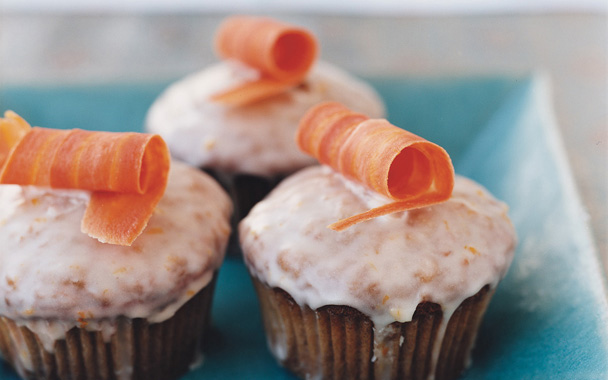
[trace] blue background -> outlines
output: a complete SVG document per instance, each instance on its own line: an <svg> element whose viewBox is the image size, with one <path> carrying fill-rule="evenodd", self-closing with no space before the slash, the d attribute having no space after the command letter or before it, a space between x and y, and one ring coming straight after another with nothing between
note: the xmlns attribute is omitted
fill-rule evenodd
<svg viewBox="0 0 608 380"><path fill-rule="evenodd" d="M513 265L498 289L484 320L473 357L473 366L463 375L463 379L603 379L608 377L608 313L605 289L586 216L575 188L552 113L548 81L542 77L478 77L474 78L368 78L386 100L390 121L443 146L451 155L457 172L473 178L510 205L510 213L519 235L519 244ZM7 87L0 90L0 110L13 109L34 125L55 128L78 128L118 131L141 130L147 108L168 83L152 83L85 86ZM222 268L214 300L212 336L207 345L204 366L186 375L183 379L225 379L229 378L292 379L291 375L277 365L266 348L257 302L249 277L239 258L229 257ZM0 364L0 378L12 380L18 378L6 364Z"/></svg>

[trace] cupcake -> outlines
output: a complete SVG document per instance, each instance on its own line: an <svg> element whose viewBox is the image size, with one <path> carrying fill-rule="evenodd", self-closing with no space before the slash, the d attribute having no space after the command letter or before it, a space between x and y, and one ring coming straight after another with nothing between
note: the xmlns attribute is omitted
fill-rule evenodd
<svg viewBox="0 0 608 380"><path fill-rule="evenodd" d="M369 379L454 379L467 367L480 322L497 285L506 273L514 254L515 232L507 214L507 207L472 180L454 175L449 161L440 147L397 128L389 129L385 120L370 120L363 115L349 114L339 105L326 104L315 108L303 119L298 138L304 151L312 151L326 165L307 168L287 178L250 212L240 225L240 238L245 262L250 272L258 295L269 348L278 362L302 378ZM391 136L389 147L379 142ZM378 189L388 184L388 195ZM367 154L366 149L375 149L375 154ZM306 144L316 139L324 142ZM391 175L379 174L386 169Z"/></svg>
<svg viewBox="0 0 608 380"><path fill-rule="evenodd" d="M0 238L2 244L0 263L0 351L4 359L24 378L51 379L175 379L200 360L200 348L209 321L211 301L218 270L222 262L230 230L229 223L231 208L228 196L214 180L197 169L175 162L169 167L163 163L163 142L157 137L138 134L107 134L95 132L32 129L23 133L12 133L16 141L8 154L0 148ZM67 169L85 184L88 171L103 182L103 163L96 168L87 155L95 148L77 142L86 141L99 146L116 136L121 145L112 154L112 177L119 178L122 187L132 179L119 166L129 166L128 154L135 155L138 149L132 139L143 140L142 173L135 181L142 187L142 195L126 194L131 207L125 207L104 226L104 211L87 216L95 202L106 202L103 210L111 210L124 194L80 188L59 188L48 186L60 182L62 158L70 157L65 151L71 145L80 157L77 170ZM49 133L57 138L43 140L45 148L59 140L50 169L50 180L42 174L45 166L38 137ZM151 215L131 242L133 232L120 230L124 215L128 215L129 226L138 227L140 210L151 210ZM7 183L22 182L13 173L33 173L27 165L33 161L37 162L39 180L20 185ZM0 119L0 132L7 136L5 127L21 120L8 114L7 120ZM76 136L81 133L90 137L80 140ZM156 196L150 207L143 204ZM155 193L159 187L163 190L159 197ZM98 155L96 162L104 162ZM165 176L166 183L158 183Z"/></svg>
<svg viewBox="0 0 608 380"><path fill-rule="evenodd" d="M384 105L375 91L368 85L336 67L316 60L318 50L314 36L306 30L271 19L258 17L229 17L220 27L216 36L216 48L223 61L174 83L162 93L149 110L146 121L147 130L161 135L167 142L174 157L205 170L217 179L232 196L235 206L234 220L238 221L283 178L301 168L315 163L314 159L299 151L293 140L299 120L310 107L323 101L338 101L357 111L379 118L384 114Z"/></svg>

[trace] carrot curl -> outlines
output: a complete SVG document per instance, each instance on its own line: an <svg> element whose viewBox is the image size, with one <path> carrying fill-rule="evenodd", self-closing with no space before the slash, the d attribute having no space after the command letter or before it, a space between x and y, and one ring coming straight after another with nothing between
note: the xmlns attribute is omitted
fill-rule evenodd
<svg viewBox="0 0 608 380"><path fill-rule="evenodd" d="M240 16L233 16L225 20L219 27L215 40L215 46L217 54L224 59L234 59L256 69L260 72L260 78L256 80L247 82L219 93L212 95L211 99L217 102L237 106L248 105L281 93L299 84L305 77L315 60L318 53L318 45L316 39L309 31L266 17Z"/></svg>
<svg viewBox="0 0 608 380"><path fill-rule="evenodd" d="M168 149L163 139L157 135L134 133L119 133L72 130L60 130L36 127L32 128L14 113L7 111L4 119L0 119L0 135L19 136L10 141L8 153L0 144L0 184L34 185L54 188L87 190L92 192L80 229L88 235L106 243L122 245L131 245L144 229L163 195L167 184L170 161Z"/></svg>
<svg viewBox="0 0 608 380"><path fill-rule="evenodd" d="M391 213L424 207L443 202L450 198L454 184L454 170L449 156L443 148L416 135L392 125L386 119L370 119L364 115L353 112L337 102L326 102L313 107L301 120L296 138L297 143L301 150L317 158L320 163L330 166L347 177L364 184L369 188L395 201L334 223L328 227L336 230L342 230L360 222Z"/></svg>

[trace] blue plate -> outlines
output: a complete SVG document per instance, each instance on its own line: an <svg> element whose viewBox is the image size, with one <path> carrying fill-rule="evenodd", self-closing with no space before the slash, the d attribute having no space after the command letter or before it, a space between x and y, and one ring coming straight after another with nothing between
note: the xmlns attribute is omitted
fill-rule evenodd
<svg viewBox="0 0 608 380"><path fill-rule="evenodd" d="M390 121L445 147L453 158L457 172L475 179L508 204L520 240L513 265L498 289L484 320L473 357L473 366L463 375L463 379L605 379L608 373L608 310L604 285L586 217L572 179L550 105L551 101L547 80L542 77L519 78L477 78L427 79L371 78L371 82L387 100ZM186 375L183 379L293 379L291 375L276 364L266 348L257 301L245 268L239 259L228 258L221 270L213 311L213 338L207 348L204 366ZM120 131L141 129L147 108L167 83L154 84L28 87L12 87L0 89L0 110L13 109L34 124L54 128L79 128ZM0 368L0 379L18 379L13 371L3 363Z"/></svg>

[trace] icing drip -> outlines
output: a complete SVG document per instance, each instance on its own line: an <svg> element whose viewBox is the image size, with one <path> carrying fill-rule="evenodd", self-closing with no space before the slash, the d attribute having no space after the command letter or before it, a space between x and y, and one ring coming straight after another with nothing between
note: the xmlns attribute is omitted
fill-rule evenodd
<svg viewBox="0 0 608 380"><path fill-rule="evenodd" d="M14 352L17 352L19 359L17 362L16 370L22 378L27 378L27 371L32 371L34 367L31 355L22 332L21 329L12 329L12 328L7 331L11 337L11 341L13 345Z"/></svg>

